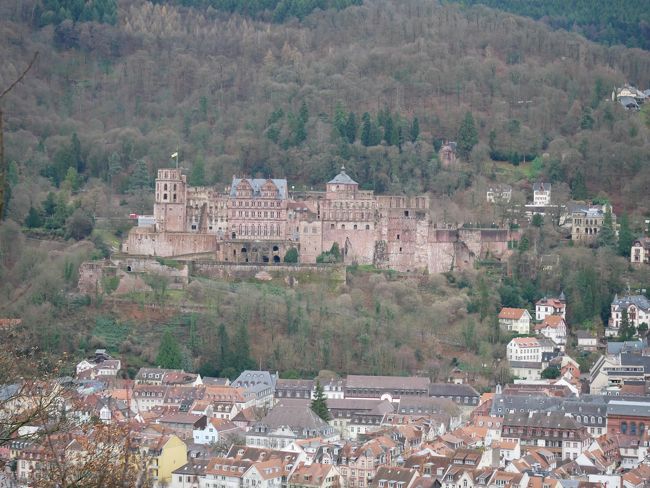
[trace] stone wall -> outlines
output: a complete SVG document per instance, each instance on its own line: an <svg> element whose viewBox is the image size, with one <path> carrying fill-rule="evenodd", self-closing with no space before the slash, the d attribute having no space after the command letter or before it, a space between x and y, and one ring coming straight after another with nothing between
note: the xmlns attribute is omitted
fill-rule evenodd
<svg viewBox="0 0 650 488"><path fill-rule="evenodd" d="M256 264L230 264L207 260L197 260L192 262L192 275L205 277L213 279L249 279L254 278L259 272L265 272L275 278L295 277L301 275L307 277L311 274L322 275L328 275L336 281L345 282L346 278L346 266L342 265L318 265Z"/></svg>
<svg viewBox="0 0 650 488"><path fill-rule="evenodd" d="M176 232L172 233L166 232L155 232L150 228L133 228L129 233L127 238L123 245L123 252L133 255L169 257L212 252L216 252L217 248L217 237L212 234L207 234Z"/></svg>
<svg viewBox="0 0 650 488"><path fill-rule="evenodd" d="M102 282L104 275L104 271L107 265L105 261L82 262L79 268L78 288L81 294L95 295L103 292L103 286ZM113 266L113 274L115 269Z"/></svg>
<svg viewBox="0 0 650 488"><path fill-rule="evenodd" d="M189 283L189 267L186 262L178 261L173 261L168 265L155 259L150 258L118 256L113 256L112 261L122 272L139 274L144 273L164 276L171 281L170 288L181 288Z"/></svg>

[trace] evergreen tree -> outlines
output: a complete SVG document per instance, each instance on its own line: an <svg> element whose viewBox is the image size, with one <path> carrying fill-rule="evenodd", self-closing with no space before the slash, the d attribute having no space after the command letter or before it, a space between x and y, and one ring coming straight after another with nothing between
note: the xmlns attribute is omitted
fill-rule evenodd
<svg viewBox="0 0 650 488"><path fill-rule="evenodd" d="M146 163L141 159L136 162L134 171L131 176L129 188L132 190L140 190L145 189L150 187L151 181Z"/></svg>
<svg viewBox="0 0 650 488"><path fill-rule="evenodd" d="M572 197L577 200L582 200L587 198L587 190L584 178L582 171L578 170L575 176L571 181L570 185Z"/></svg>
<svg viewBox="0 0 650 488"><path fill-rule="evenodd" d="M342 106L340 102L338 102L335 109L334 120L334 125L338 132L341 137L346 137L346 130L347 118Z"/></svg>
<svg viewBox="0 0 650 488"><path fill-rule="evenodd" d="M221 323L218 328L217 335L218 344L217 365L216 364L217 369L221 371L226 368L230 366L231 355L230 348L230 341L226 327L224 323Z"/></svg>
<svg viewBox="0 0 650 488"><path fill-rule="evenodd" d="M345 129L345 133L347 140L350 144L354 143L356 139L357 129L356 117L354 112L350 112L348 116Z"/></svg>
<svg viewBox="0 0 650 488"><path fill-rule="evenodd" d="M393 119L389 111L385 114L384 129L384 139L387 145L391 145L391 146L396 144L395 130L394 128Z"/></svg>
<svg viewBox="0 0 650 488"><path fill-rule="evenodd" d="M26 227L31 228L37 228L43 226L43 221L41 217L40 212L30 205L29 211L24 223Z"/></svg>
<svg viewBox="0 0 650 488"><path fill-rule="evenodd" d="M291 247L286 253L284 257L284 262L287 263L297 263L299 258L298 250L295 247Z"/></svg>
<svg viewBox="0 0 650 488"><path fill-rule="evenodd" d="M157 365L162 368L175 369L181 369L183 362L183 356L179 346L169 330L166 330L161 341L158 354L156 360Z"/></svg>
<svg viewBox="0 0 650 488"><path fill-rule="evenodd" d="M308 120L309 114L308 108L306 103L307 102L303 101L300 108L299 113L299 119L303 122L301 123L306 124Z"/></svg>
<svg viewBox="0 0 650 488"><path fill-rule="evenodd" d="M620 222L619 234L618 239L618 255L629 257L634 239L634 235L633 235L629 225L629 220L627 214L623 213L621 217Z"/></svg>
<svg viewBox="0 0 650 488"><path fill-rule="evenodd" d="M589 130L593 128L594 124L594 120L591 109L588 107L584 107L582 114L580 124L581 129L585 130Z"/></svg>
<svg viewBox="0 0 650 488"><path fill-rule="evenodd" d="M113 185L115 177L121 173L122 169L121 160L120 155L116 152L112 152L108 159L108 176L110 184Z"/></svg>
<svg viewBox="0 0 650 488"><path fill-rule="evenodd" d="M205 175L205 164L203 159L200 155L196 160L192 168L192 170L189 176L189 186L206 186Z"/></svg>
<svg viewBox="0 0 650 488"><path fill-rule="evenodd" d="M598 234L597 241L599 247L608 247L612 249L616 247L616 237L614 229L612 215L611 210L611 206L607 205L602 225Z"/></svg>
<svg viewBox="0 0 650 488"><path fill-rule="evenodd" d="M365 112L362 117L361 142L365 147L371 146L372 128L372 124L370 114L367 112Z"/></svg>
<svg viewBox="0 0 650 488"><path fill-rule="evenodd" d="M619 336L621 340L626 341L631 339L635 336L636 332L634 325L630 322L627 310L623 309L621 313L621 324L619 330Z"/></svg>
<svg viewBox="0 0 650 488"><path fill-rule="evenodd" d="M316 385L315 394L314 398L311 403L311 410L323 420L327 422L331 419L327 404L326 398L324 394L323 387L317 379Z"/></svg>
<svg viewBox="0 0 650 488"><path fill-rule="evenodd" d="M417 117L414 117L411 127L410 132L410 136L411 142L415 143L417 141L420 132L419 121Z"/></svg>
<svg viewBox="0 0 650 488"><path fill-rule="evenodd" d="M478 142L478 134L473 117L471 112L467 111L458 131L457 144L459 154L463 159L468 160L470 154L473 148Z"/></svg>
<svg viewBox="0 0 650 488"><path fill-rule="evenodd" d="M233 358L231 366L235 368L239 372L250 369L255 365L250 355L250 340L247 325L242 323L239 328L238 328L233 341L233 349L232 356Z"/></svg>

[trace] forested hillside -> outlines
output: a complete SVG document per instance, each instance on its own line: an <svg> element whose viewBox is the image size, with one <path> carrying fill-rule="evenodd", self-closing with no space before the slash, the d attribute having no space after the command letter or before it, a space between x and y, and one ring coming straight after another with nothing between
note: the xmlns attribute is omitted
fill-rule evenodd
<svg viewBox="0 0 650 488"><path fill-rule="evenodd" d="M614 2L606 0L575 0L571 1L561 0L460 0L463 4L470 5L480 4L540 20L555 28L559 28L576 31L593 41L609 45L621 44L630 47L638 47L644 49L650 49L650 13L647 2L643 0L627 0L623 2Z"/></svg>
<svg viewBox="0 0 650 488"><path fill-rule="evenodd" d="M169 156L179 146L183 166L195 171L194 182L225 185L233 174L286 175L295 185L321 185L343 163L364 186L381 192L426 191L442 196L472 185L479 176L498 177L489 155L516 163L548 152L541 174L552 180L570 182L585 197L604 192L631 210L649 185L647 130L640 118L607 101L613 87L630 80L650 80L650 53L590 44L578 36L480 7L464 10L423 0L399 2L375 1L341 10L316 11L302 22L268 23L204 8L191 8L140 1L120 1L117 24L65 20L40 27L33 15L41 0L2 3L2 56L7 67L1 74L3 83L15 76L37 50L41 54L29 78L5 101L6 155L17 164L18 179L8 216L22 222L30 208L25 192L37 203L46 196L38 176L59 187L72 167L82 181L97 177L120 194L151 183L155 168L171 164ZM475 119L479 137L470 164L454 172L437 166L434 149L441 139L456 139L461 119L469 110Z"/></svg>
<svg viewBox="0 0 650 488"><path fill-rule="evenodd" d="M492 225L506 214L485 203L485 188L497 182L513 184L513 203L521 203L535 180L552 181L555 198L611 200L618 215L629 214L633 233L650 210L650 141L644 113L628 112L609 99L612 89L629 81L644 87L650 78L650 52L595 44L574 33L555 31L541 23L480 6L464 7L424 0L345 2L269 2L266 10L243 12L238 6L261 4L250 2L8 0L0 3L0 88L15 80L38 51L36 65L2 102L8 170L7 210L0 234L0 311L9 316L22 316L28 342L46 353L79 355L104 343L137 361L154 361L162 331L169 327L194 359L192 367L218 368L218 342L211 339L223 322L230 338L251 336L250 354L243 358L273 369L329 368L344 371L388 373L448 368L454 354L488 375L494 360L503 356L503 338L493 337L491 319L499 305L529 305L537 297L564 289L572 304L571 321L579 327L600 328L613 293L648 283L647 272L632 272L613 249L562 248L565 236L547 221L526 230L507 279L480 273L416 278L357 271L343 289L334 291L315 282L293 291L282 284L215 285L198 281L184 293L170 293L168 298L203 307L196 317L143 316L146 302L161 298L133 296L134 309L74 294L79 261L107 257L129 228L122 219L132 212L149 213L155 169L176 164L169 156L177 151L191 184L226 186L235 175L286 177L296 189L321 188L342 166L365 188L381 193L430 192L435 220L468 225ZM461 162L455 167L442 167L436 152L444 140L457 140ZM554 252L559 263L551 277L538 273L540 255ZM274 13L283 4L306 9L279 19ZM347 352L334 347L326 356L322 344L351 344ZM455 350L437 338L448 334Z"/></svg>

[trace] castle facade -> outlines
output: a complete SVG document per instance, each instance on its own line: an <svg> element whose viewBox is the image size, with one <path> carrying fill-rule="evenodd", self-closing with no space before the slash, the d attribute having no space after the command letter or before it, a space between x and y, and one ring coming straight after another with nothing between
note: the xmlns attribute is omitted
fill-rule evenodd
<svg viewBox="0 0 650 488"><path fill-rule="evenodd" d="M233 178L231 186L222 192L206 187L190 187L180 169L159 169L156 181L153 225L132 228L122 247L127 254L168 257L193 255L230 263L281 263L288 250L296 248L301 264L315 264L319 255L330 250L335 242L339 245L344 262L372 265L404 271L442 272L472 266L475 260L488 256L499 260L508 254L508 241L518 238L506 229L476 229L440 228L432 221L428 196L383 196L359 189L359 185L342 168L340 173L326 184L325 192L306 192L294 195L289 193L286 179Z"/></svg>

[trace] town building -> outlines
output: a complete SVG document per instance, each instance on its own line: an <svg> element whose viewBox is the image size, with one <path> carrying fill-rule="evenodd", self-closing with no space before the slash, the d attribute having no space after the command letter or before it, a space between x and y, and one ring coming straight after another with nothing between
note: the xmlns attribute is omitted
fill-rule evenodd
<svg viewBox="0 0 650 488"><path fill-rule="evenodd" d="M431 383L429 386L429 395L433 398L448 399L460 406L467 406L475 407L478 405L480 398L480 394L470 385L466 384L444 383Z"/></svg>
<svg viewBox="0 0 650 488"><path fill-rule="evenodd" d="M604 221L608 205L591 205L575 204L571 206L571 238L573 241L588 242L592 242L596 240ZM612 225L615 230L616 222L616 216L612 211ZM608 209L611 211L611 207Z"/></svg>
<svg viewBox="0 0 650 488"><path fill-rule="evenodd" d="M326 441L333 441L338 440L340 436L337 430L319 417L312 411L309 405L302 402L298 403L287 403L279 402L262 419L254 424L251 430L246 433L246 442L247 446L277 449L284 449L296 440L314 437L320 437Z"/></svg>
<svg viewBox="0 0 650 488"><path fill-rule="evenodd" d="M650 237L642 237L634 241L631 248L630 261L633 264L650 264Z"/></svg>
<svg viewBox="0 0 650 488"><path fill-rule="evenodd" d="M523 449L527 446L535 446L544 447L555 454L559 459L576 459L580 453L589 446L591 438L586 428L571 417L559 412L552 412L506 414L504 418L502 428L502 440L519 440Z"/></svg>
<svg viewBox="0 0 650 488"><path fill-rule="evenodd" d="M398 400L403 395L428 396L430 382L429 378L424 377L380 376L358 375L348 375L346 379L345 392L345 398L367 398L394 401Z"/></svg>
<svg viewBox="0 0 650 488"><path fill-rule="evenodd" d="M531 316L527 309L513 308L503 307L498 316L500 329L504 331L525 335L530 333L530 326Z"/></svg>
<svg viewBox="0 0 650 488"><path fill-rule="evenodd" d="M611 312L610 317L606 331L606 336L614 336L618 335L623 319L623 311L627 312L627 319L631 325L637 328L643 323L650 325L650 300L646 297L642 295L629 295L620 297L616 295L611 305Z"/></svg>
<svg viewBox="0 0 650 488"><path fill-rule="evenodd" d="M537 301L535 305L535 317L536 321L543 321L546 316L553 315L558 315L566 320L566 300L563 291L558 298L549 298L545 297Z"/></svg>
<svg viewBox="0 0 650 488"><path fill-rule="evenodd" d="M510 203L512 196L512 187L508 185L495 185L488 188L486 192L486 199L488 203Z"/></svg>
<svg viewBox="0 0 650 488"><path fill-rule="evenodd" d="M285 179L233 178L230 186L223 193L211 188L187 186L186 178L179 169L159 169L155 185L154 224L133 227L122 246L126 254L152 256L200 256L224 263L259 263L280 264L290 249L298 251L300 264L314 264L337 243L344 263L372 264L377 267L408 271L444 272L453 269L471 268L475 260L489 255L501 259L509 257L508 243L517 239L518 232L507 229L464 229L434 222L431 215L428 196L386 196L359 189L359 184L342 168L339 174L326 183L324 192L312 191L291 195Z"/></svg>
<svg viewBox="0 0 650 488"><path fill-rule="evenodd" d="M537 182L533 184L533 204L536 206L547 206L551 204L551 184L549 183Z"/></svg>
<svg viewBox="0 0 650 488"><path fill-rule="evenodd" d="M535 325L534 328L535 332L551 340L556 344L563 347L566 344L567 332L566 322L561 315L548 315L543 319L542 323Z"/></svg>
<svg viewBox="0 0 650 488"><path fill-rule="evenodd" d="M288 480L288 488L343 488L343 479L338 469L334 466L330 464L313 463L307 464L303 462L293 470Z"/></svg>
<svg viewBox="0 0 650 488"><path fill-rule="evenodd" d="M577 330L575 334L577 341L577 347L586 351L593 351L597 350L598 344L598 338L596 334L591 331L585 330Z"/></svg>
<svg viewBox="0 0 650 488"><path fill-rule="evenodd" d="M507 346L507 357L508 361L527 361L542 362L542 347L538 339L534 337L516 337L511 340Z"/></svg>
<svg viewBox="0 0 650 488"><path fill-rule="evenodd" d="M94 357L83 360L76 365L76 377L82 379L93 379L108 380L115 379L121 368L121 360L112 358L104 349L96 349Z"/></svg>

